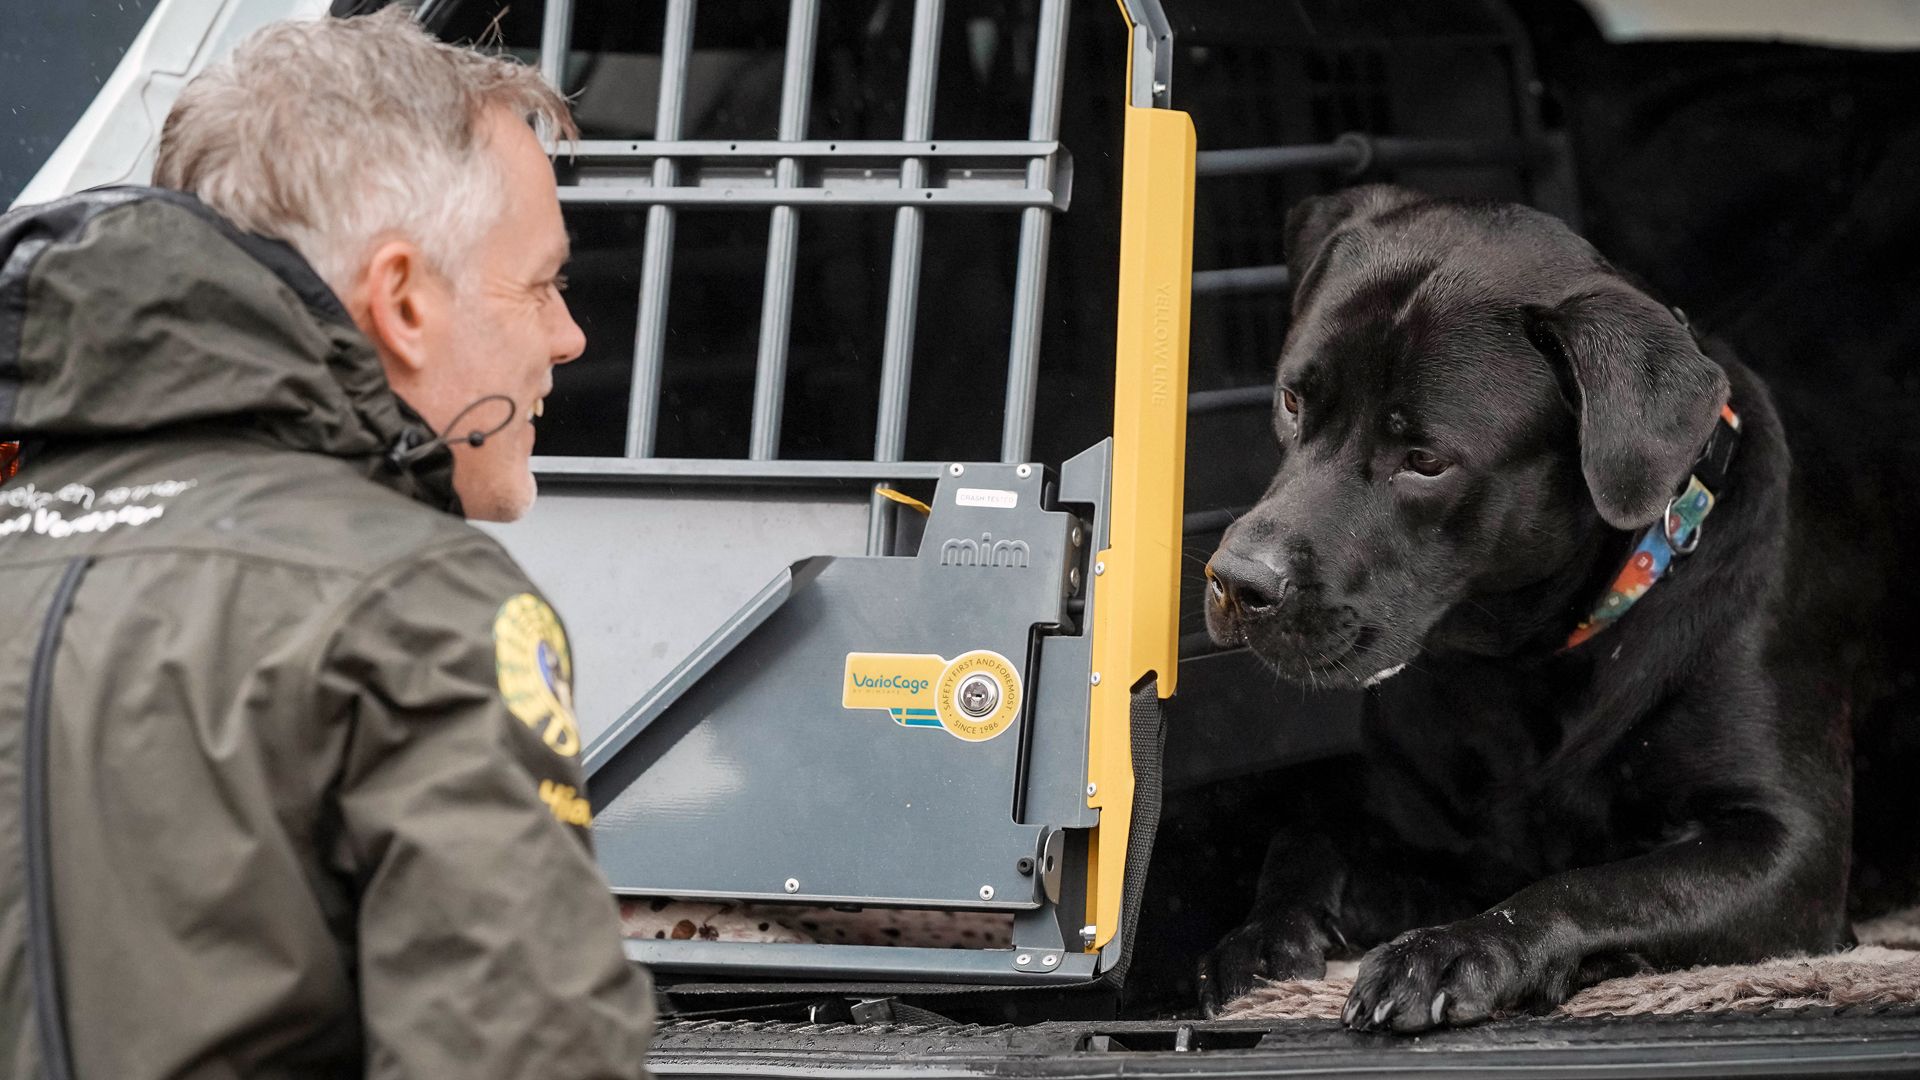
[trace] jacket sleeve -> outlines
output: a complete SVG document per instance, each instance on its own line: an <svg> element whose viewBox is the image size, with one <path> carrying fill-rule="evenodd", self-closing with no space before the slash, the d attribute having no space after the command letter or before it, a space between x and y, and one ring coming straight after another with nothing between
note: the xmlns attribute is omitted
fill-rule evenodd
<svg viewBox="0 0 1920 1080"><path fill-rule="evenodd" d="M578 730L571 712L571 658L559 620L499 548L478 536L379 575L349 604L319 677L324 695L351 726L338 789L340 833L333 864L354 881L358 895L357 948L369 1077L538 1077L561 1080L642 1076L653 1011L647 976L622 953L616 903L590 852Z"/></svg>

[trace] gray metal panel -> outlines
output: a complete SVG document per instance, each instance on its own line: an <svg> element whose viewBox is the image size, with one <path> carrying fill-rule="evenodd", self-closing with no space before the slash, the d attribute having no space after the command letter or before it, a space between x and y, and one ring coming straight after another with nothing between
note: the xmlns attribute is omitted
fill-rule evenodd
<svg viewBox="0 0 1920 1080"><path fill-rule="evenodd" d="M625 450L627 457L651 457L657 436L675 227L672 208L657 204L649 209L644 243L632 383ZM662 140L678 139L681 133L689 57L692 45L694 0L668 0L662 51L662 60L655 135ZM678 165L673 159L665 158L654 161L653 188L670 189L677 185ZM567 201L568 189L561 190L562 201Z"/></svg>
<svg viewBox="0 0 1920 1080"><path fill-rule="evenodd" d="M783 978L858 978L871 981L960 981L1005 985L1063 985L1086 982L1096 975L1094 954L1066 953L1053 971L1018 971L1014 965L1015 950L972 950L821 944L739 943L686 940L631 940L624 943L627 957L654 970L666 971L779 973Z"/></svg>
<svg viewBox="0 0 1920 1080"><path fill-rule="evenodd" d="M519 561L564 619L576 662L575 706L584 739L590 742L651 689L787 565L814 554L853 554L862 550L866 523L865 488L771 491L740 487L669 491L657 486L638 491L625 484L547 484L528 517L512 525L485 525Z"/></svg>
<svg viewBox="0 0 1920 1080"><path fill-rule="evenodd" d="M1083 789L1088 775L1091 649L1090 635L1052 636L1042 638L1038 674L1031 689L1035 710L1029 753L1024 822L1088 829L1098 824L1099 811L1089 806Z"/></svg>
<svg viewBox="0 0 1920 1080"><path fill-rule="evenodd" d="M784 400L799 222L797 212L788 205L773 209L770 225L749 450L749 458L763 460L777 458ZM783 141L800 141L805 135L818 22L818 0L793 0L790 10L778 135ZM801 177L798 159L783 155L776 165L776 186L783 189L797 186Z"/></svg>
<svg viewBox="0 0 1920 1080"><path fill-rule="evenodd" d="M1040 508L1045 475L1037 469L1020 478L1013 466L968 465L965 476L943 481L917 558L826 558L802 564L791 596L753 633L591 778L597 854L615 890L641 894L1020 910L1039 906L1038 880L1015 866L1037 852L1043 826L1015 822L1012 814L1024 727L1033 722L1031 687L1010 727L981 742L964 741L942 727L905 727L880 709L842 709L847 655L852 652L935 654L950 660L976 649L992 650L1026 672L1033 627L1058 624L1065 616L1069 515ZM966 545L989 546L995 541L1021 541L1021 556L983 565L965 556ZM959 504L962 487L1010 493L1014 507ZM1068 737L1085 746L1087 721L1083 711ZM1084 774L1047 780L1077 786Z"/></svg>
<svg viewBox="0 0 1920 1080"><path fill-rule="evenodd" d="M1023 822L1090 828L1098 823L1098 811L1088 806L1083 786L1088 774L1088 721L1091 703L1091 620L1098 597L1098 581L1088 581L1079 618L1081 634L1044 637L1040 643L1039 673L1033 693L1035 708L1028 749L1028 775ZM1093 507L1091 519L1082 523L1087 534L1079 546L1082 574L1090 573L1088 553L1107 548L1112 442L1109 438L1069 460L1060 469L1058 501L1072 508Z"/></svg>
<svg viewBox="0 0 1920 1080"><path fill-rule="evenodd" d="M1024 462L1030 453L1044 303L1044 290L1052 221L1050 211L1035 208L1023 211L1015 287L1001 454L1002 462ZM1036 52L1036 71L1028 137L1035 140L1054 140L1058 135L1069 0L1045 0L1042 7ZM1028 188L1045 190L1054 187L1052 161L1038 159L1028 165Z"/></svg>
<svg viewBox="0 0 1920 1080"><path fill-rule="evenodd" d="M589 742L582 755L582 771L588 777L622 751L629 743L757 629L792 595L796 579L791 568L786 568L693 651L673 671L596 738Z"/></svg>

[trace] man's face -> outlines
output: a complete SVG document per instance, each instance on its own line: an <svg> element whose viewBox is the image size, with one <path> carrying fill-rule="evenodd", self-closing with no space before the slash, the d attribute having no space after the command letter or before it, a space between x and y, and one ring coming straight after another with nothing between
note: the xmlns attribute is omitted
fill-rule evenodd
<svg viewBox="0 0 1920 1080"><path fill-rule="evenodd" d="M453 439L454 485L468 519L505 522L522 517L534 500L537 486L529 468L537 412L552 387L552 367L579 357L586 343L561 294L569 246L550 163L529 125L504 110L495 110L483 125L485 146L505 184L501 217L473 246L468 266L452 268L449 302L436 308L442 315L422 327L427 363L408 387L395 388L434 428ZM505 403L490 400L459 413L490 395L501 395L513 401L512 421L475 448L460 439L469 431L491 431L506 415Z"/></svg>

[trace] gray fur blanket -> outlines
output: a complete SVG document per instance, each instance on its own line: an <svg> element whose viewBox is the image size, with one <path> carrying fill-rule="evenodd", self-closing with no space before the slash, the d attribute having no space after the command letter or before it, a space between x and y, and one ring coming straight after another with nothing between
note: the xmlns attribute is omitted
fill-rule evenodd
<svg viewBox="0 0 1920 1080"><path fill-rule="evenodd" d="M1919 908L1894 916L1861 923L1855 927L1859 947L1826 956L1783 958L1755 964L1699 967L1683 971L1628 976L1605 981L1576 994L1556 1010L1556 1016L1616 1016L1797 1007L1920 1003L1920 912ZM1330 965L1329 978L1267 983L1228 1005L1222 1019L1338 1019L1352 983L1354 963Z"/></svg>

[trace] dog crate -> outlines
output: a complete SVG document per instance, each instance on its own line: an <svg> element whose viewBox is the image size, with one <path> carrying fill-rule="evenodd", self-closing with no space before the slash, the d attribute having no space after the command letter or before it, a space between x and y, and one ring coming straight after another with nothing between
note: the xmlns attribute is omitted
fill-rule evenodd
<svg viewBox="0 0 1920 1080"><path fill-rule="evenodd" d="M1130 7L1114 35L1131 35L1112 436L1053 467L1031 455L1051 229L1072 200L1072 155L1058 142L1070 4L1044 0L1026 28L1026 138L945 138L933 130L944 31L943 4L922 0L905 21L904 105L897 138L808 133L820 5L800 0L787 12L774 138L691 138L686 118L696 5L674 0L664 7L652 125L630 125L627 138L589 138L559 157L562 201L576 223L610 211L639 219L637 294L621 453L538 458L544 497L529 522L501 533L574 622L582 666L617 672L609 710L582 693L582 714L618 716L585 749L598 856L617 893L648 898L1001 913L1012 920L1008 944L980 949L655 939L630 940L629 953L684 995L687 979L819 979L1045 986L1094 983L1122 972L1158 802L1159 699L1174 688L1193 134L1184 115L1167 109L1171 35L1153 3ZM871 453L839 460L782 456L797 271L822 215L862 215L891 223ZM975 364L968 384L1001 399L997 455L983 460L914 460L907 437L929 220L974 216L1017 220L1005 364ZM672 395L666 378L680 226L708 211L759 217L766 239L751 379L697 381ZM750 399L744 457L663 455L669 404L732 392ZM566 81L572 9L556 0L543 13L540 60L552 79Z"/></svg>

